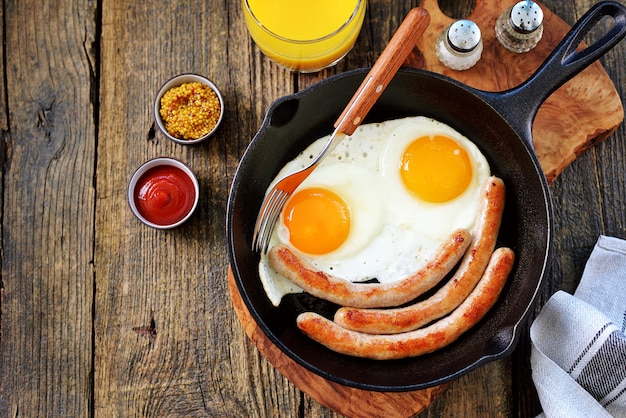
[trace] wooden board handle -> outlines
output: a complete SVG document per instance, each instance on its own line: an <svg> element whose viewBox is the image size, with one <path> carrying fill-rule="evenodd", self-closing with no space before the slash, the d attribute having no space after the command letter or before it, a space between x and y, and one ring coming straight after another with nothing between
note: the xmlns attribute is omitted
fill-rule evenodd
<svg viewBox="0 0 626 418"><path fill-rule="evenodd" d="M340 131L348 135L352 135L372 107L416 45L417 41L429 25L430 21L430 16L427 10L419 6L409 11L407 15L367 75L334 125Z"/></svg>

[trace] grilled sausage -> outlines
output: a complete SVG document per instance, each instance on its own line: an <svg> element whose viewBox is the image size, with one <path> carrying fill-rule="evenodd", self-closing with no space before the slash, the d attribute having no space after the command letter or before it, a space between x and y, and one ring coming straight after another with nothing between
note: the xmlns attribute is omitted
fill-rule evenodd
<svg viewBox="0 0 626 418"><path fill-rule="evenodd" d="M483 197L472 232L472 242L458 268L456 272L445 285L429 298L406 307L390 309L365 309L346 307L341 308L335 313L334 321L343 327L357 331L375 334L390 334L410 331L421 327L448 314L458 306L470 293L482 276L495 247L505 203L505 186L501 179L494 177L490 177L484 182L481 191Z"/></svg>
<svg viewBox="0 0 626 418"><path fill-rule="evenodd" d="M317 270L301 259L286 246L278 245L271 248L268 254L270 263L277 272L299 286L310 294L343 306L370 308L397 306L412 300L432 288L444 278L453 268L461 258L471 242L471 235L466 229L460 229L453 232L451 236L437 249L435 255L422 269L399 281L388 283L353 283Z"/></svg>
<svg viewBox="0 0 626 418"><path fill-rule="evenodd" d="M297 317L297 325L303 333L332 350L347 355L380 360L395 359L418 356L438 350L448 345L481 320L488 311L495 303L505 284L514 262L514 252L507 248L500 248L494 252L484 275L471 293L450 315L435 322L427 327L404 333L389 335L374 335L348 330L314 312L304 312Z"/></svg>

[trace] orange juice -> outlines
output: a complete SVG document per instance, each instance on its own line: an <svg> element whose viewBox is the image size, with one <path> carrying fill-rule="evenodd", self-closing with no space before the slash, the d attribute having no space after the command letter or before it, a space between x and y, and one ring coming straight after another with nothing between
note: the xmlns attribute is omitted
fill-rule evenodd
<svg viewBox="0 0 626 418"><path fill-rule="evenodd" d="M360 31L365 13L367 0L242 0L243 9L246 23L251 36L263 53L279 64L293 70L308 72L316 71L334 64L346 55L353 45Z"/></svg>

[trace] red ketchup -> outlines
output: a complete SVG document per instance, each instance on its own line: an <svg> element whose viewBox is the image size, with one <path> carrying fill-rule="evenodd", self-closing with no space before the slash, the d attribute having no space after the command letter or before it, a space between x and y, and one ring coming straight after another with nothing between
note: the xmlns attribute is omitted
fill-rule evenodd
<svg viewBox="0 0 626 418"><path fill-rule="evenodd" d="M150 168L140 177L135 188L134 199L138 211L147 221L161 226L170 225L180 221L189 213L194 204L196 194L193 181L183 170L177 167L168 165L163 165Z"/></svg>

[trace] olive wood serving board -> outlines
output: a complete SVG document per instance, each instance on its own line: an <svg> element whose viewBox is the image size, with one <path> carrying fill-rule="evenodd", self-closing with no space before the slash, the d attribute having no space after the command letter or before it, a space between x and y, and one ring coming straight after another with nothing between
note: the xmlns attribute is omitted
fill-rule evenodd
<svg viewBox="0 0 626 418"><path fill-rule="evenodd" d="M596 62L550 96L538 111L533 127L534 147L549 183L580 154L612 134L623 120L624 113L620 98L612 82L600 64ZM434 51L435 39L440 31L455 20L441 13L436 0L424 0L421 5L429 11L432 21L405 65L441 73L480 89L491 91L501 91L519 85L534 72L568 31L570 26L542 5L544 16L544 31L542 39L534 49L524 54L515 54L505 49L498 43L493 29L497 18L502 11L514 4L517 0L496 0L478 1L474 10L468 17L481 27L484 48L481 59L472 69L461 71L450 70L439 62ZM261 353L279 372L305 393L323 405L349 417L410 417L422 411L446 388L446 384L418 391L394 393L373 392L347 387L327 380L298 365L271 343L254 321L239 294L230 268L228 274L229 291L236 312L245 332Z"/></svg>
<svg viewBox="0 0 626 418"><path fill-rule="evenodd" d="M620 97L613 83L598 60L552 94L539 109L533 125L533 138L535 150L548 182L552 181L579 155L594 145L610 136L622 122L624 113ZM448 76L473 87L488 91L502 91L516 86L528 79L553 50L571 27L544 6L544 30L542 38L536 47L527 53L517 54L509 51L500 45L495 35L495 22L500 13L518 1L512 0L496 0L478 1L474 10L467 18L475 22L481 29L484 49L481 58L475 66L465 71L453 71L439 62L434 47L437 35L454 20L444 15L440 10L436 0L424 0L421 6L428 10L431 16L431 23L417 43L417 47L405 64L417 68L422 68Z"/></svg>

